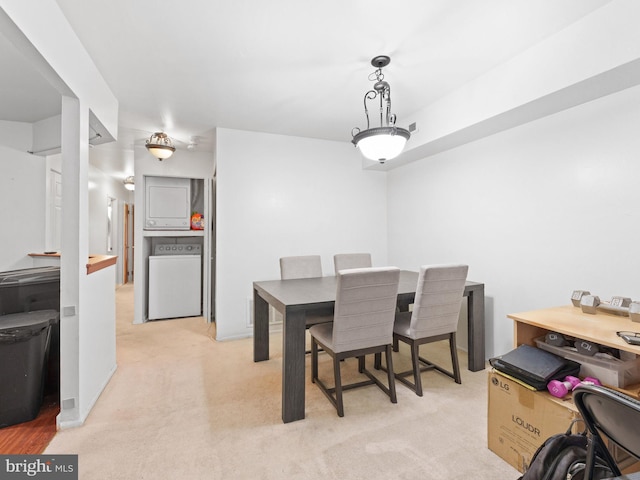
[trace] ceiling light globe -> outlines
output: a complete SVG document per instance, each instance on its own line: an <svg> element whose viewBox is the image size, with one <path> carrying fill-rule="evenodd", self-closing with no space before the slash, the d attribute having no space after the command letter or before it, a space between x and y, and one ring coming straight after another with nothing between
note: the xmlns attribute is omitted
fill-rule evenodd
<svg viewBox="0 0 640 480"><path fill-rule="evenodd" d="M127 190L132 191L136 190L135 189L135 180L133 176L127 176L123 181L124 186Z"/></svg>
<svg viewBox="0 0 640 480"><path fill-rule="evenodd" d="M161 145L153 145L149 144L146 146L150 153L158 159L161 160L171 157L175 150L175 148Z"/></svg>
<svg viewBox="0 0 640 480"><path fill-rule="evenodd" d="M354 136L352 141L360 151L365 158L383 163L396 157L401 154L411 134L405 129L395 127L379 127L368 129L360 132Z"/></svg>
<svg viewBox="0 0 640 480"><path fill-rule="evenodd" d="M165 132L155 132L146 142L145 146L151 154L161 161L162 160L171 157L175 150L175 148L170 138Z"/></svg>

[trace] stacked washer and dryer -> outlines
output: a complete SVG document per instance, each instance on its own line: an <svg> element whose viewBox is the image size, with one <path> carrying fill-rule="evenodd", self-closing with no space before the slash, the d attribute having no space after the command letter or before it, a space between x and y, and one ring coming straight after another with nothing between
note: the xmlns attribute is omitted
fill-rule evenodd
<svg viewBox="0 0 640 480"><path fill-rule="evenodd" d="M200 244L192 243L186 244L159 244L154 247L153 255L149 256L149 272L148 320L195 316L201 315L202 310L201 297L202 287L201 279L202 261L201 257L202 248Z"/></svg>

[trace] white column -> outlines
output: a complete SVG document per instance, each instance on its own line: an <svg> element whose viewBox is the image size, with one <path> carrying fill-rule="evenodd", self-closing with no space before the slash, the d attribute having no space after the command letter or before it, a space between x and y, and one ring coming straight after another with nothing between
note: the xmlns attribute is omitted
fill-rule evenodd
<svg viewBox="0 0 640 480"><path fill-rule="evenodd" d="M58 420L58 425L68 425L81 424L80 366L80 311L81 299L86 279L86 265L88 257L88 147L89 111L78 99L67 96L62 96L62 191L61 288L61 318L60 322L61 366L60 392L61 410Z"/></svg>

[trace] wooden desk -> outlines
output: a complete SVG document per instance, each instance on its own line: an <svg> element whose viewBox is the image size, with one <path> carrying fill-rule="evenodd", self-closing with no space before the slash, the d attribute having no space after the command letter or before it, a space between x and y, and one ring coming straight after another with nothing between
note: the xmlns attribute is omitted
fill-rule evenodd
<svg viewBox="0 0 640 480"><path fill-rule="evenodd" d="M507 317L514 320L514 347L523 344L536 345L534 339L546 335L547 332L551 331L589 341L602 345L633 353L640 355L640 346L629 345L616 334L617 331L640 331L640 323L632 322L629 317L615 315L602 312L595 314L587 314L582 312L580 308L571 305L511 314ZM631 395L638 396L638 384L621 390Z"/></svg>
<svg viewBox="0 0 640 480"><path fill-rule="evenodd" d="M308 311L319 310L331 310L334 306L336 295L336 276L304 279L261 281L253 283L254 293L254 362L269 360L269 339L268 306L271 305L283 315L282 410L282 418L284 423L305 419L305 318ZM467 281L464 294L468 299L468 333L469 369L473 371L485 369L484 320L484 284ZM401 309L406 309L414 300L418 277L418 272L401 271L398 298L398 304Z"/></svg>
<svg viewBox="0 0 640 480"><path fill-rule="evenodd" d="M549 331L553 331L633 353L640 354L640 346L629 345L616 335L616 331L640 331L640 323L633 322L627 317L604 313L590 314L582 313L581 309L572 305L558 307L519 313L509 314L508 318L514 319L514 345L519 345L525 343L535 346L534 339L544 335Z"/></svg>

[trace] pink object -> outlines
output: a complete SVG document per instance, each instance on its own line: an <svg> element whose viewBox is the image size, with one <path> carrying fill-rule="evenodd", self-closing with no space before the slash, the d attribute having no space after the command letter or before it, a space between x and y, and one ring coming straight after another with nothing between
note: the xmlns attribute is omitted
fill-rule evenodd
<svg viewBox="0 0 640 480"><path fill-rule="evenodd" d="M562 381L557 380L553 380L546 386L550 394L556 397L561 398L571 391L580 383L580 379L572 376L568 376Z"/></svg>
<svg viewBox="0 0 640 480"><path fill-rule="evenodd" d="M599 386L602 384L601 383L597 378L591 377L585 377L580 383L580 384L587 385L595 385Z"/></svg>

